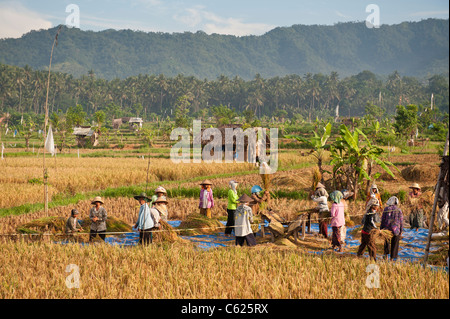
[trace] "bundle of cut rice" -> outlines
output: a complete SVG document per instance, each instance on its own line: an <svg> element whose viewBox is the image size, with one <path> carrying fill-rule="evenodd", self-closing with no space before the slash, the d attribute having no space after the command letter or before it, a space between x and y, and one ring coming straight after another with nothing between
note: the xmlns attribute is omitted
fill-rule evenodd
<svg viewBox="0 0 450 319"><path fill-rule="evenodd" d="M262 181L262 185L263 183L264 190L270 191L271 185L271 174L260 174Z"/></svg>
<svg viewBox="0 0 450 319"><path fill-rule="evenodd" d="M392 239L393 235L393 233L389 230L385 229L379 230L381 229L372 229L370 232L375 241L380 242L390 241Z"/></svg>
<svg viewBox="0 0 450 319"><path fill-rule="evenodd" d="M322 175L318 167L317 166L312 169L312 190L313 192L316 188L318 184L321 180L322 179Z"/></svg>

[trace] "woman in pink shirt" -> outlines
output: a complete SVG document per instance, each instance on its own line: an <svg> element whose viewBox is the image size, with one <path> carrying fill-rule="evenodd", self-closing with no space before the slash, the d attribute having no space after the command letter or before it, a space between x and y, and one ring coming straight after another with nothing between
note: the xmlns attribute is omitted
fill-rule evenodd
<svg viewBox="0 0 450 319"><path fill-rule="evenodd" d="M345 225L345 216L344 212L345 208L343 201L342 203L343 195L340 191L335 191L330 194L330 198L332 202L331 211L331 225L333 233L332 236L332 240L331 244L333 249L337 248L340 253L343 249L341 239L341 227Z"/></svg>
<svg viewBox="0 0 450 319"><path fill-rule="evenodd" d="M213 193L211 186L212 184L209 180L205 180L200 184L202 187L200 194L199 202L200 214L210 218L212 217L211 208L215 207L214 206L214 202Z"/></svg>

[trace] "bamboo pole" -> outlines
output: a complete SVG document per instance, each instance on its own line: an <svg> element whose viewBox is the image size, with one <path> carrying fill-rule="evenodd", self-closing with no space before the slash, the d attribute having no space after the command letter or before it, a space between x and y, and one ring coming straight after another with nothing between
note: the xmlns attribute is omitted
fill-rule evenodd
<svg viewBox="0 0 450 319"><path fill-rule="evenodd" d="M53 52L55 45L57 46L57 39L62 26L63 25L60 25L56 34L53 42L51 51L49 67L47 83L47 87L45 107L44 106L45 112L44 130L43 135L44 140L43 161L43 169L44 193L45 213L47 217L48 215L48 174L45 162L45 142L47 135L47 131L46 133L48 121L48 102L49 90L51 70L51 67Z"/></svg>
<svg viewBox="0 0 450 319"><path fill-rule="evenodd" d="M435 191L435 196L431 215L430 220L428 235L427 242L423 264L425 266L426 266L428 258L431 242L432 233L435 216L436 211L437 203L439 196L441 182L442 174L442 169L441 167L439 174L437 183ZM447 154L449 145L449 131L447 134L446 142L443 153L443 157L448 155ZM444 163L443 159L441 165Z"/></svg>

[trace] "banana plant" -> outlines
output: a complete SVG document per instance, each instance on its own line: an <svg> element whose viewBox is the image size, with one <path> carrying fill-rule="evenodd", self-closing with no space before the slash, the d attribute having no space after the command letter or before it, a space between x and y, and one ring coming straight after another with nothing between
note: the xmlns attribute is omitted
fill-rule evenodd
<svg viewBox="0 0 450 319"><path fill-rule="evenodd" d="M390 166L398 170L391 162L382 160L381 156L384 150L377 146L372 145L371 141L367 137L360 129L356 128L353 133L344 125L340 125L340 137L336 139L331 148L331 162L333 165L333 173L336 173L340 171L352 172L353 176L350 176L354 189L354 199L356 199L358 192L358 186L362 183L365 178L368 181L372 181L371 174L373 162L377 164L392 177L395 177L389 167Z"/></svg>
<svg viewBox="0 0 450 319"><path fill-rule="evenodd" d="M299 141L307 144L313 151L312 155L316 158L319 169L322 176L323 176L323 168L322 167L324 156L324 151L330 147L330 145L326 143L331 135L331 131L332 125L329 121L323 128L323 134L319 135L316 131L313 132L314 136L308 139L304 137L300 136L296 136L288 135L284 137L289 138L293 138ZM322 178L323 183L323 177Z"/></svg>

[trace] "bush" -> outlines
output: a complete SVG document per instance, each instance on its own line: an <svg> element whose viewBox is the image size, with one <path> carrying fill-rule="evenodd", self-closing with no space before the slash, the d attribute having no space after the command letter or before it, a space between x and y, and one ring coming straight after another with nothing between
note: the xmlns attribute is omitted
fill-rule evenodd
<svg viewBox="0 0 450 319"><path fill-rule="evenodd" d="M400 200L398 201L404 203L406 201L408 193L406 192L408 191L400 190L397 195L397 198Z"/></svg>

